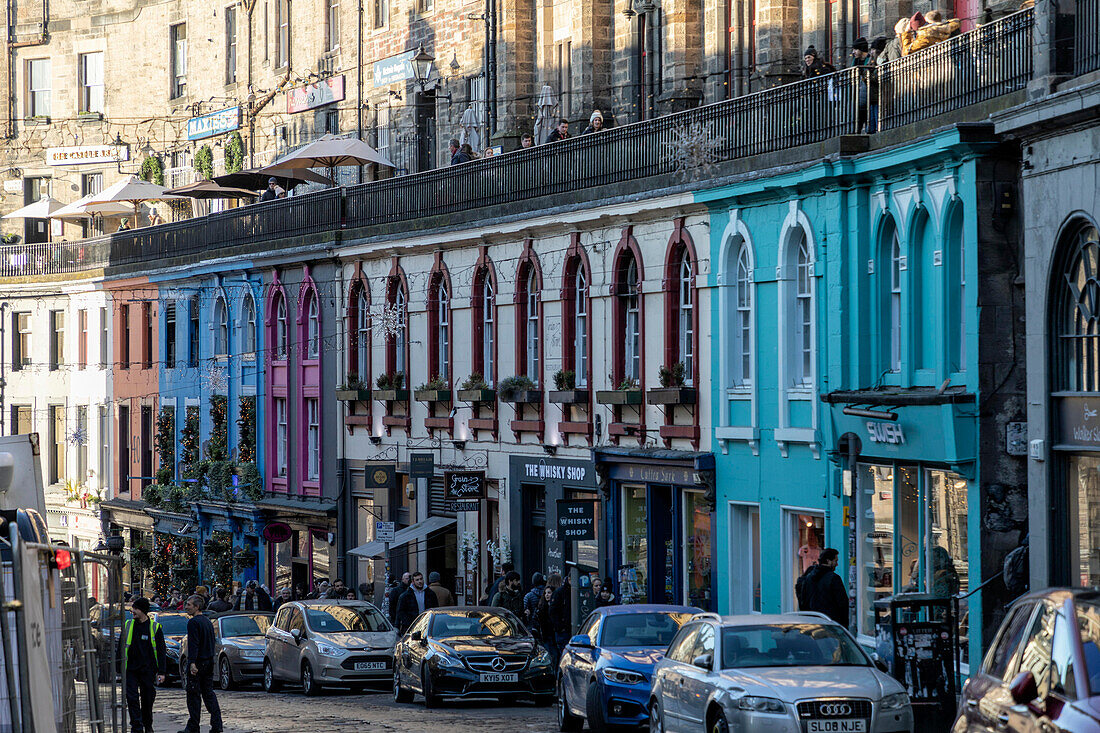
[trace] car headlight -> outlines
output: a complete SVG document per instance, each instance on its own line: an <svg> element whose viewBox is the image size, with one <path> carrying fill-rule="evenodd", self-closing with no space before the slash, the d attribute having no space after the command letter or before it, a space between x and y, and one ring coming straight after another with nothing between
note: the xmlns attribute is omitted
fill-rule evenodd
<svg viewBox="0 0 1100 733"><path fill-rule="evenodd" d="M774 698L755 696L745 696L738 699L738 707L742 710L767 713L786 713L785 705L779 700Z"/></svg>
<svg viewBox="0 0 1100 733"><path fill-rule="evenodd" d="M461 660L445 654L436 654L434 658L439 666L444 667L457 668L461 668L464 666Z"/></svg>
<svg viewBox="0 0 1100 733"><path fill-rule="evenodd" d="M243 649L239 651L240 656L244 658L255 659L259 659L263 657L265 651L258 649Z"/></svg>
<svg viewBox="0 0 1100 733"><path fill-rule="evenodd" d="M898 710L906 708L910 706L910 700L906 692L902 692L884 696L880 702L880 709L886 711Z"/></svg>
<svg viewBox="0 0 1100 733"><path fill-rule="evenodd" d="M602 671L603 676L608 680L619 684L630 685L634 685L642 683L647 679L644 674L637 672L610 667L606 667Z"/></svg>
<svg viewBox="0 0 1100 733"><path fill-rule="evenodd" d="M540 646L532 662L532 666L548 666L553 662L552 657L548 650Z"/></svg>
<svg viewBox="0 0 1100 733"><path fill-rule="evenodd" d="M316 646L318 653L322 655L336 657L344 654L345 650L337 648L327 644L319 643Z"/></svg>

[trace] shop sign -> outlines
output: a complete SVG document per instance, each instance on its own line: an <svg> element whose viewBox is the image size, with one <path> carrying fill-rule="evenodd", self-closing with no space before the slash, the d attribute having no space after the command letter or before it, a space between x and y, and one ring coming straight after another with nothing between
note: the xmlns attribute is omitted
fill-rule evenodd
<svg viewBox="0 0 1100 733"><path fill-rule="evenodd" d="M411 50L373 63L373 83L375 87L384 86L414 78L411 60L417 52Z"/></svg>
<svg viewBox="0 0 1100 733"><path fill-rule="evenodd" d="M431 479L434 474L434 453L409 453L408 474L410 479L419 479L417 478Z"/></svg>
<svg viewBox="0 0 1100 733"><path fill-rule="evenodd" d="M1061 443L1086 447L1100 447L1100 401L1099 397L1063 397L1058 400L1058 409Z"/></svg>
<svg viewBox="0 0 1100 733"><path fill-rule="evenodd" d="M266 525L262 533L263 539L269 542L277 544L289 540L292 535L292 531L288 524L280 522L274 522Z"/></svg>
<svg viewBox="0 0 1100 733"><path fill-rule="evenodd" d="M130 157L129 145L105 145L98 146L55 147L46 149L46 164L52 166L74 166L90 164L109 163L128 161Z"/></svg>
<svg viewBox="0 0 1100 733"><path fill-rule="evenodd" d="M478 512L480 509L480 501L456 501L454 502L450 502L446 505L448 510L458 513Z"/></svg>
<svg viewBox="0 0 1100 733"><path fill-rule="evenodd" d="M287 94L287 105L288 113L295 113L304 111L345 99L345 77L341 75L316 82L310 85L289 90Z"/></svg>
<svg viewBox="0 0 1100 733"><path fill-rule="evenodd" d="M187 134L188 140L198 140L222 134L238 129L240 125L240 106L236 106L209 113L196 117L190 118L187 123Z"/></svg>
<svg viewBox="0 0 1100 733"><path fill-rule="evenodd" d="M643 483L678 484L691 485L695 484L695 473L693 469L684 467L657 465L651 465L636 463L611 463L609 473L611 478L621 481L633 481Z"/></svg>
<svg viewBox="0 0 1100 733"><path fill-rule="evenodd" d="M5 180L3 183L3 189L6 194L18 194L23 192L23 183L22 179L18 179L14 180Z"/></svg>
<svg viewBox="0 0 1100 733"><path fill-rule="evenodd" d="M375 528L375 541L391 543L395 541L395 522L389 521L377 521Z"/></svg>
<svg viewBox="0 0 1100 733"><path fill-rule="evenodd" d="M527 462L523 464L523 477L532 479L566 481L576 484L588 485L587 480L589 476L589 468L583 464L572 463L568 464L551 462L544 460L540 460L533 462Z"/></svg>
<svg viewBox="0 0 1100 733"><path fill-rule="evenodd" d="M452 471L445 473L445 497L446 501L466 502L485 498L485 471Z"/></svg>
<svg viewBox="0 0 1100 733"><path fill-rule="evenodd" d="M899 423L875 421L871 420L866 422L867 431L870 442L874 443L896 445L904 445L906 441L903 429Z"/></svg>
<svg viewBox="0 0 1100 733"><path fill-rule="evenodd" d="M595 516L595 501L562 499L557 501L558 533L563 541L590 541L596 539Z"/></svg>
<svg viewBox="0 0 1100 733"><path fill-rule="evenodd" d="M365 489L372 491L376 490L381 491L386 491L393 490L396 486L396 464L369 464L365 467L364 474Z"/></svg>

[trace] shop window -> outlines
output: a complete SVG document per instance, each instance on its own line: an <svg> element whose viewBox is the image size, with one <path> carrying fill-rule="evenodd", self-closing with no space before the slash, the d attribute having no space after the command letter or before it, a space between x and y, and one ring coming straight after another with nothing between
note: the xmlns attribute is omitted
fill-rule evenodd
<svg viewBox="0 0 1100 733"><path fill-rule="evenodd" d="M712 609L711 562L712 516L710 506L702 492L691 491L683 493L683 524L682 528L683 546L682 562L685 576L684 599L686 604L704 609Z"/></svg>
<svg viewBox="0 0 1100 733"><path fill-rule="evenodd" d="M1072 529L1074 538L1075 560L1072 579L1075 585L1087 586L1100 584L1100 457L1080 454L1068 456L1068 473L1071 511L1069 525Z"/></svg>
<svg viewBox="0 0 1100 733"><path fill-rule="evenodd" d="M824 520L823 515L808 512L786 511L784 515L785 527L785 558L788 569L782 578L784 598L783 610L798 610L794 590L798 578L817 562L818 558L825 547Z"/></svg>
<svg viewBox="0 0 1100 733"><path fill-rule="evenodd" d="M857 565L860 571L857 575L857 633L875 637L877 618L874 601L894 594L894 479L892 466L863 465L858 468L857 487Z"/></svg>
<svg viewBox="0 0 1100 733"><path fill-rule="evenodd" d="M736 313L736 318L734 322L733 345L731 362L732 370L731 387L744 389L750 388L753 383L754 369L753 350L754 296L752 251L748 243L742 240L737 252L734 301Z"/></svg>
<svg viewBox="0 0 1100 733"><path fill-rule="evenodd" d="M761 613L761 565L760 510L758 505L732 505L731 509L730 528L730 612L736 614L742 614L752 612Z"/></svg>
<svg viewBox="0 0 1100 733"><path fill-rule="evenodd" d="M219 295L215 301L214 312L214 341L213 345L215 358L225 358L228 353L229 334L228 315L225 299Z"/></svg>
<svg viewBox="0 0 1100 733"><path fill-rule="evenodd" d="M622 485L621 490L623 509L622 560L623 574L620 579L620 602L624 604L645 602L647 598L648 565L649 561L647 509L646 487L638 485Z"/></svg>

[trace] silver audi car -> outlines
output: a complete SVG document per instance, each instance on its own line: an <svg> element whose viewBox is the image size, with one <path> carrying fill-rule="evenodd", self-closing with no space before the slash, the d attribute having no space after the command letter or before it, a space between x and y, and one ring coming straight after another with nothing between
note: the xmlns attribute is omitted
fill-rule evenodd
<svg viewBox="0 0 1100 733"><path fill-rule="evenodd" d="M664 733L758 731L773 733L912 733L914 723L910 701L900 684L876 666L845 628L819 614L795 613L778 615L722 616L702 613L682 627L655 668L649 703L650 731Z"/></svg>

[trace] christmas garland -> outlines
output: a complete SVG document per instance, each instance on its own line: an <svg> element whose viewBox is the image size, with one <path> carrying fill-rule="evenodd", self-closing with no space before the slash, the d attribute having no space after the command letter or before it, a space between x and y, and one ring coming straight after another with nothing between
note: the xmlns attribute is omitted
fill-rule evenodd
<svg viewBox="0 0 1100 733"><path fill-rule="evenodd" d="M184 477L190 479L200 479L199 461L200 455L200 415L199 406L186 406L185 421L180 440L182 448L181 462L183 466Z"/></svg>
<svg viewBox="0 0 1100 733"><path fill-rule="evenodd" d="M164 166L163 162L159 157L151 156L143 160L139 174L142 179L160 186L164 186Z"/></svg>
<svg viewBox="0 0 1100 733"><path fill-rule="evenodd" d="M194 170L198 172L202 178L208 180L213 178L213 152L209 145L203 145L195 152L193 163Z"/></svg>
<svg viewBox="0 0 1100 733"><path fill-rule="evenodd" d="M226 395L212 395L210 399L210 413L212 425L211 434L206 450L207 458L212 461L227 461L228 434L227 421L227 412L228 400Z"/></svg>
<svg viewBox="0 0 1100 733"><path fill-rule="evenodd" d="M159 468L157 472L157 482L162 485L168 485L173 481L175 472L175 406L163 406L158 417L155 445L159 456Z"/></svg>
<svg viewBox="0 0 1100 733"><path fill-rule="evenodd" d="M244 149L242 137L239 132L233 131L228 138L225 144L224 151L224 160L226 173L235 173L241 171L243 167L244 155Z"/></svg>
<svg viewBox="0 0 1100 733"><path fill-rule="evenodd" d="M238 431L238 458L243 463L253 463L256 459L256 396L241 396L239 400L239 415L237 421Z"/></svg>
<svg viewBox="0 0 1100 733"><path fill-rule="evenodd" d="M172 583L180 587L185 594L189 594L197 583L198 554L195 539L188 537L177 537L171 544L171 571Z"/></svg>
<svg viewBox="0 0 1100 733"><path fill-rule="evenodd" d="M154 533L153 540L152 562L150 572L150 576L153 593L166 596L170 590L173 540L172 536L164 533Z"/></svg>
<svg viewBox="0 0 1100 733"><path fill-rule="evenodd" d="M203 543L203 556L206 575L210 582L210 588L219 584L229 587L233 578L233 558L232 535L225 532L213 532L211 538Z"/></svg>

